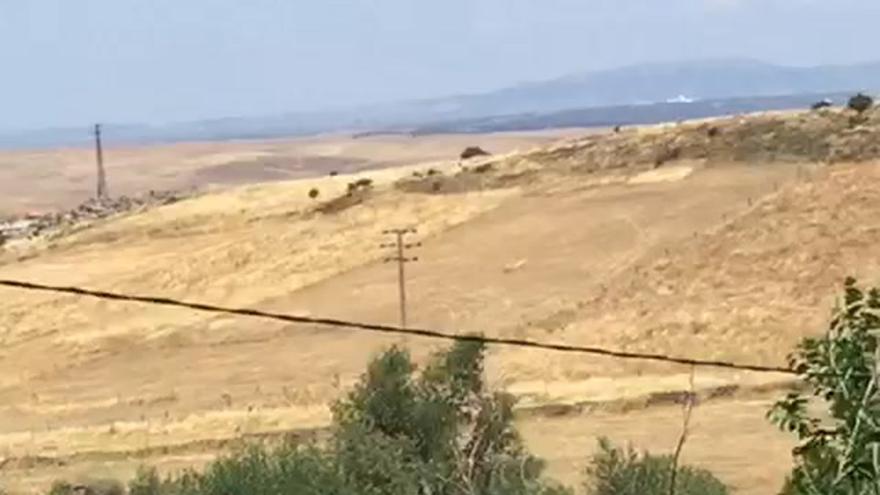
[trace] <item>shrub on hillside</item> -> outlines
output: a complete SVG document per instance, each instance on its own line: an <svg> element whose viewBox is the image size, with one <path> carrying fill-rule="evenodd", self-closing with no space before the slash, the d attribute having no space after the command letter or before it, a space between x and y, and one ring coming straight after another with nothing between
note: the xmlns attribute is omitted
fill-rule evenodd
<svg viewBox="0 0 880 495"><path fill-rule="evenodd" d="M874 101L872 97L862 93L858 93L849 99L847 107L861 114L870 109L874 105Z"/></svg>
<svg viewBox="0 0 880 495"><path fill-rule="evenodd" d="M835 310L827 333L822 337L804 339L791 359L791 364L811 391L810 395L793 392L775 404L767 416L782 429L795 434L801 442L793 451L795 466L782 493L788 495L849 495L876 493L880 490L880 404L878 400L880 344L880 287L865 291L858 288L854 279L847 279L841 304ZM808 412L808 405L812 396L828 407L828 413L819 415Z"/></svg>
<svg viewBox="0 0 880 495"><path fill-rule="evenodd" d="M462 151L460 155L460 159L465 160L476 157L481 156L489 156L490 153L477 146L469 146Z"/></svg>
<svg viewBox="0 0 880 495"><path fill-rule="evenodd" d="M54 482L49 491L49 495L124 495L125 490L123 484L113 479L93 479L75 485L64 481L58 481Z"/></svg>
<svg viewBox="0 0 880 495"><path fill-rule="evenodd" d="M308 194L311 199L316 199L319 195L320 193L318 189L316 188L311 188Z"/></svg>
<svg viewBox="0 0 880 495"><path fill-rule="evenodd" d="M349 194L362 190L367 190L373 188L373 180L369 178L362 178L348 184L347 188Z"/></svg>
<svg viewBox="0 0 880 495"><path fill-rule="evenodd" d="M137 471L134 479L129 482L128 489L129 495L160 495L162 492L162 481L154 468L150 468L141 467Z"/></svg>
<svg viewBox="0 0 880 495"><path fill-rule="evenodd" d="M73 495L73 486L69 483L65 481L57 480L51 485L48 495Z"/></svg>
<svg viewBox="0 0 880 495"><path fill-rule="evenodd" d="M407 352L394 347L372 363L360 383L349 396L334 407L334 417L337 430L334 447L341 470L349 475L350 481L369 493L384 494L439 493L446 494L497 494L502 495L567 493L563 489L546 484L540 477L544 463L527 453L513 425L513 400L509 395L486 391L483 380L484 344L477 342L458 342L448 352L437 354L419 376Z"/></svg>
<svg viewBox="0 0 880 495"><path fill-rule="evenodd" d="M129 495L284 495L288 494L307 495L362 495L366 493L347 484L331 458L318 449L287 443L275 449L255 446L213 462L201 473L192 470L186 471L178 476L161 479L154 469L140 469L135 477L129 484Z"/></svg>
<svg viewBox="0 0 880 495"><path fill-rule="evenodd" d="M594 457L587 471L588 480L585 488L588 495L666 495L670 493L670 486L674 463L672 456L657 456L645 453L641 455L629 449L625 450L615 447L606 439L599 439L599 451ZM674 494L679 495L727 495L729 491L725 485L708 471L685 466L677 468Z"/></svg>

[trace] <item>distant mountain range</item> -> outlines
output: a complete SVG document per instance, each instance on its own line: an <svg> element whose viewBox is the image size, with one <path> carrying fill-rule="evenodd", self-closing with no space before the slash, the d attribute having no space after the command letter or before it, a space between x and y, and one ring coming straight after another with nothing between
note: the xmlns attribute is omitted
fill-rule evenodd
<svg viewBox="0 0 880 495"><path fill-rule="evenodd" d="M453 133L477 133L536 130L579 127L608 127L632 125L645 125L758 112L809 108L812 104L826 99L834 105L845 105L851 93L817 93L813 94L727 98L686 101L677 100L648 104L595 107L544 113L529 113L481 118L453 120L428 124L407 130L408 135L421 135Z"/></svg>
<svg viewBox="0 0 880 495"><path fill-rule="evenodd" d="M572 75L547 81L524 84L486 93L363 106L339 111L291 113L267 117L218 119L158 126L104 124L108 143L143 143L285 137L331 132L479 132L565 126L582 126L654 122L749 111L803 107L811 98L828 96L838 99L855 92L880 90L880 62L851 65L833 65L810 67L788 67L741 59L725 59L672 63L643 64L611 70ZM85 122L83 128L45 129L0 135L0 147L76 146L89 143L89 125Z"/></svg>

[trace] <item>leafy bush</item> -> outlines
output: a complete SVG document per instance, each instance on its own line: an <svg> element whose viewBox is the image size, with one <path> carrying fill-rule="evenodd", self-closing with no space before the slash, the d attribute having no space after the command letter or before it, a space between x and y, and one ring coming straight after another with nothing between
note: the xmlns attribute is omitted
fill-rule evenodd
<svg viewBox="0 0 880 495"><path fill-rule="evenodd" d="M232 494L263 495L278 495L292 493L307 495L332 494L354 494L358 492L345 484L334 468L334 463L323 453L313 448L289 444L275 450L253 447L235 456L213 463L201 477L194 477L197 493L201 495L228 495Z"/></svg>
<svg viewBox="0 0 880 495"><path fill-rule="evenodd" d="M361 178L354 182L355 187L360 188L367 188L372 187L373 183L373 180L369 178Z"/></svg>
<svg viewBox="0 0 880 495"><path fill-rule="evenodd" d="M591 466L587 470L588 481L586 487L586 494L592 495L668 495L674 463L672 456L657 456L649 454L640 455L632 450L624 450L614 446L605 438L599 440L600 451L594 456ZM708 471L684 466L677 468L675 488L675 495L727 495L729 492L726 486Z"/></svg>
<svg viewBox="0 0 880 495"><path fill-rule="evenodd" d="M469 146L462 151L460 155L460 159L465 160L476 157L481 156L490 156L490 153L477 146Z"/></svg>
<svg viewBox="0 0 880 495"><path fill-rule="evenodd" d="M348 183L347 188L348 195L359 191L370 190L373 186L373 180L369 178L362 178L352 182Z"/></svg>
<svg viewBox="0 0 880 495"><path fill-rule="evenodd" d="M316 199L319 195L320 193L318 189L316 188L311 188L308 194L311 199Z"/></svg>
<svg viewBox="0 0 880 495"><path fill-rule="evenodd" d="M862 93L858 93L849 99L847 107L861 114L870 109L874 105L874 101L872 97Z"/></svg>
<svg viewBox="0 0 880 495"><path fill-rule="evenodd" d="M481 165L480 165L473 168L474 173L485 173L490 171L494 169L494 164L490 163L486 163Z"/></svg>
<svg viewBox="0 0 880 495"><path fill-rule="evenodd" d="M509 395L486 392L482 378L484 345L475 341L457 342L449 352L438 354L418 377L407 352L394 347L371 364L361 382L346 399L335 405L334 414L337 430L334 447L342 470L362 489L375 494L408 493L479 494L536 494L565 493L562 489L548 485L540 479L543 463L526 452L513 425L513 400Z"/></svg>
<svg viewBox="0 0 880 495"><path fill-rule="evenodd" d="M828 415L813 415L808 412L809 398L799 393L792 393L775 404L767 416L782 429L794 433L801 443L792 451L796 465L783 490L784 494L851 495L880 492L880 408L877 358L880 353L880 289L874 288L866 293L856 286L856 281L850 278L846 282L842 306L836 308L826 335L820 338L806 338L791 359L791 363L816 398L828 408Z"/></svg>
<svg viewBox="0 0 880 495"><path fill-rule="evenodd" d="M486 392L482 378L484 349L482 342L458 342L449 352L437 354L420 375L406 351L393 347L373 361L359 383L347 397L334 405L334 430L329 444L322 448L289 443L275 449L256 446L212 463L203 473L189 471L175 478L161 480L154 470L141 470L129 486L131 495L409 495L416 494L457 495L565 495L568 491L542 481L543 463L526 452L513 425L513 400L508 395Z"/></svg>
<svg viewBox="0 0 880 495"><path fill-rule="evenodd" d="M187 471L179 476L162 480L153 469L141 469L129 485L129 495L285 495L291 493L299 495L362 495L363 492L345 484L342 477L336 470L334 462L318 449L288 443L276 449L254 446L213 463L202 473Z"/></svg>
<svg viewBox="0 0 880 495"><path fill-rule="evenodd" d="M52 485L47 495L69 495L73 494L73 487L70 483L60 480L56 480Z"/></svg>
<svg viewBox="0 0 880 495"><path fill-rule="evenodd" d="M93 479L76 485L60 480L54 482L49 491L49 495L74 495L78 494L93 495L124 495L125 491L123 484L113 479Z"/></svg>
<svg viewBox="0 0 880 495"><path fill-rule="evenodd" d="M154 468L148 468L140 467L137 472L134 479L129 482L129 495L161 495L162 491L162 482L157 472Z"/></svg>

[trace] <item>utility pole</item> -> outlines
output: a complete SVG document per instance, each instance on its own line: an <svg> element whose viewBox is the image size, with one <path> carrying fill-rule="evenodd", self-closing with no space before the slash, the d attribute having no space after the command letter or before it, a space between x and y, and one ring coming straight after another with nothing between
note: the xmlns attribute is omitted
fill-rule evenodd
<svg viewBox="0 0 880 495"><path fill-rule="evenodd" d="M103 160L103 152L101 136L101 124L94 124L95 149L96 153L97 175L97 187L96 194L99 201L106 199L108 195L105 170Z"/></svg>
<svg viewBox="0 0 880 495"><path fill-rule="evenodd" d="M400 228L382 231L384 235L395 235L395 242L380 245L383 248L396 248L395 255L385 258L383 262L397 262L398 268L399 301L400 309L400 324L401 328L407 328L406 294L405 285L405 263L418 261L418 257L413 257L409 258L405 256L406 250L421 246L421 243L404 243L404 236L408 234L416 234L415 228Z"/></svg>

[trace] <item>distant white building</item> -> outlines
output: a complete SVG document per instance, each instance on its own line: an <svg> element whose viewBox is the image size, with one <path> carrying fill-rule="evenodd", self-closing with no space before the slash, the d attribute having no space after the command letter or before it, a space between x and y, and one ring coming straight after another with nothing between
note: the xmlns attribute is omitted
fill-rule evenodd
<svg viewBox="0 0 880 495"><path fill-rule="evenodd" d="M695 101L693 98L690 98L684 95L678 95L678 96L666 100L667 103L691 103Z"/></svg>

